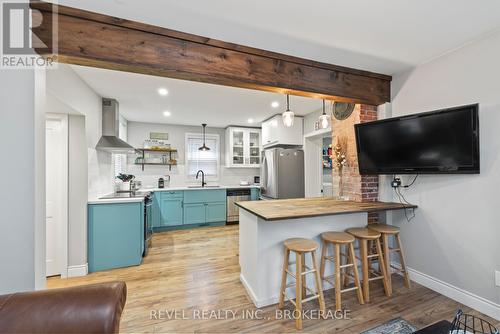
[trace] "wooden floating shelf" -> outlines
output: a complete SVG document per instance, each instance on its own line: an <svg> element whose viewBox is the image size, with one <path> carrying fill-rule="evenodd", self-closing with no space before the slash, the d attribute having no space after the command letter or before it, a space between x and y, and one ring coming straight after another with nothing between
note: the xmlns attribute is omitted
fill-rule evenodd
<svg viewBox="0 0 500 334"><path fill-rule="evenodd" d="M152 149L138 148L135 150L139 151L139 153L145 152L162 153L170 153L177 152L177 149Z"/></svg>
<svg viewBox="0 0 500 334"><path fill-rule="evenodd" d="M145 163L144 163L137 162L133 164L140 165L159 165L170 166L174 166L178 164L176 163L149 163L145 162Z"/></svg>
<svg viewBox="0 0 500 334"><path fill-rule="evenodd" d="M143 155L142 156L143 162L135 162L136 165L141 165L142 167L143 172L144 170L144 166L147 165L165 166L169 166L169 171L171 171L171 167L177 165L177 163L152 163L144 162L145 157L145 153L164 153L169 154L169 161L173 160L172 159L172 153L176 153L177 149L170 148L166 149L156 149L136 148L137 154Z"/></svg>

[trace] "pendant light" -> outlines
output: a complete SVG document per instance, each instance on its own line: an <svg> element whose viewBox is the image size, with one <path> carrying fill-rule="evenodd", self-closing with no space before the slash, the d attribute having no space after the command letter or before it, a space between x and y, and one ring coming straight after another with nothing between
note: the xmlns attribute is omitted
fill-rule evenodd
<svg viewBox="0 0 500 334"><path fill-rule="evenodd" d="M294 122L294 113L290 110L289 103L289 94L287 94L286 97L287 108L285 112L283 112L282 116L283 122L286 127L292 127Z"/></svg>
<svg viewBox="0 0 500 334"><path fill-rule="evenodd" d="M330 119L329 118L325 111L325 101L323 98L323 112L321 116L319 118L319 127L320 129L324 129L328 128Z"/></svg>
<svg viewBox="0 0 500 334"><path fill-rule="evenodd" d="M203 134L203 144L200 148L199 146L199 151L209 151L210 149L210 148L206 146L205 141L205 131L207 124L203 123L205 124L202 124Z"/></svg>

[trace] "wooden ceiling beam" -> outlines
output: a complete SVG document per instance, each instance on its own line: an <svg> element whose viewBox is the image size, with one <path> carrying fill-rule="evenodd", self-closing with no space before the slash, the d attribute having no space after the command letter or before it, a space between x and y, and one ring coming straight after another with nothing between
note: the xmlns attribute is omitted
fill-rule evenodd
<svg viewBox="0 0 500 334"><path fill-rule="evenodd" d="M390 101L390 76L310 60L221 41L141 23L64 6L59 6L46 3L32 3L32 8L41 11L43 18L42 24L33 31L45 44L50 45L53 37L50 28L52 11L57 10L58 20L58 50L57 59L61 62L152 75L223 85L341 101L379 105Z"/></svg>

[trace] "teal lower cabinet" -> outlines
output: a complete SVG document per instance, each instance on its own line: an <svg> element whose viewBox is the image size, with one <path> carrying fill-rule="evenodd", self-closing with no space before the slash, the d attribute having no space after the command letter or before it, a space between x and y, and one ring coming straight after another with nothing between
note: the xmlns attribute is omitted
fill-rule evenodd
<svg viewBox="0 0 500 334"><path fill-rule="evenodd" d="M208 189L206 190L190 190L184 192L184 225L218 223L226 221L226 189Z"/></svg>
<svg viewBox="0 0 500 334"><path fill-rule="evenodd" d="M183 217L183 193L179 191L174 192L165 192L161 193L160 210L161 217L159 227L166 227L183 225L184 218Z"/></svg>
<svg viewBox="0 0 500 334"><path fill-rule="evenodd" d="M205 203L193 203L189 204L185 204L184 207L184 224L187 225L198 224L202 224L206 223L206 207Z"/></svg>
<svg viewBox="0 0 500 334"><path fill-rule="evenodd" d="M158 191L153 193L153 227L159 231L163 230L193 227L203 225L225 223L227 214L226 203L227 198L226 193L226 189L195 189L189 190ZM251 200L259 200L260 189L256 188L251 188Z"/></svg>
<svg viewBox="0 0 500 334"><path fill-rule="evenodd" d="M161 197L161 193L151 193L152 203L152 228L156 228L160 226L161 218L161 210L160 212L161 204L160 205Z"/></svg>
<svg viewBox="0 0 500 334"><path fill-rule="evenodd" d="M205 206L206 210L206 223L225 222L226 220L226 214L227 216L226 207L226 202L221 202L217 203L209 203Z"/></svg>
<svg viewBox="0 0 500 334"><path fill-rule="evenodd" d="M251 200L254 201L258 200L260 195L260 189L258 188L251 188Z"/></svg>
<svg viewBox="0 0 500 334"><path fill-rule="evenodd" d="M137 265L141 264L144 244L144 218L143 216L144 204L140 202L135 202L131 203L93 204L88 205L88 263L90 272Z"/></svg>

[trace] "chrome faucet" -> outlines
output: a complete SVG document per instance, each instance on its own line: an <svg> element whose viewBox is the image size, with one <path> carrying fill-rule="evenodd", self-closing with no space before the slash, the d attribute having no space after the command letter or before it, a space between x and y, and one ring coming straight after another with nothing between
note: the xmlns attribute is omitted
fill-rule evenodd
<svg viewBox="0 0 500 334"><path fill-rule="evenodd" d="M204 170L198 170L196 175L196 179L200 178L199 177L200 172L202 175L202 186L203 188L206 184L205 179L205 175L203 171Z"/></svg>

